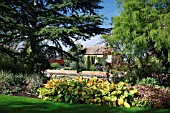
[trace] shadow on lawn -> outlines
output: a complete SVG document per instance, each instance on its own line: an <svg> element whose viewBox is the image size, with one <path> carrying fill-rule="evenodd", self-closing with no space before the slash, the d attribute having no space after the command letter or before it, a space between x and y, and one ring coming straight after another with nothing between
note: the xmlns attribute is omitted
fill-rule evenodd
<svg viewBox="0 0 170 113"><path fill-rule="evenodd" d="M11 101L13 102L0 103L0 111L3 113L48 113L46 112L51 113L169 113L170 111L170 109L153 109L135 108L127 109L119 107L118 107L112 108L114 107L101 106L79 105L81 104L75 105L74 105L63 103L59 103L44 101L36 103L36 102L31 103L33 102L15 101Z"/></svg>

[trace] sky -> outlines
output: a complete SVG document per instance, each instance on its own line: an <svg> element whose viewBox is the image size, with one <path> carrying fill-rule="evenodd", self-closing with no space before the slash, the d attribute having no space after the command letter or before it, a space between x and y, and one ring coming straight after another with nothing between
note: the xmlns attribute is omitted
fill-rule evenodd
<svg viewBox="0 0 170 113"><path fill-rule="evenodd" d="M105 7L104 8L98 11L98 13L104 15L104 17L108 18L106 19L105 19L102 27L108 28L112 27L111 23L111 19L113 16L117 16L119 13L118 14L118 9L116 4L116 0L103 0L103 3L102 1L101 6ZM92 36L91 40L83 41L79 41L79 43L80 43L84 46L91 46L98 45L98 43L102 42L102 39L100 39L100 35L97 36L93 37Z"/></svg>

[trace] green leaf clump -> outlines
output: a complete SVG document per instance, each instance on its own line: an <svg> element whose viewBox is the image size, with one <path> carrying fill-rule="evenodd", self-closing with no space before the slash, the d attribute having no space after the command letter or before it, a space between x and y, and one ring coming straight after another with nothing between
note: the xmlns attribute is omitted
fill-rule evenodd
<svg viewBox="0 0 170 113"><path fill-rule="evenodd" d="M137 89L134 88L129 86L127 83L123 82L119 82L118 84L110 83L107 81L99 78L93 77L95 78L86 78L78 77L75 79L69 79L65 78L59 79L54 79L54 78L47 82L47 84L44 84L44 86L38 89L39 94L39 98L46 100L61 102L89 104L101 105L116 106L123 106L127 108L130 108L133 100L134 95L137 93Z"/></svg>

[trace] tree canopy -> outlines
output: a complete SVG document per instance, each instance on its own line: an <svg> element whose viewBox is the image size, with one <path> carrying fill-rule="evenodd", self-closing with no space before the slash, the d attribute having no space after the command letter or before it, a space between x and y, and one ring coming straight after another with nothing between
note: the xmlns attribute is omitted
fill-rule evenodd
<svg viewBox="0 0 170 113"><path fill-rule="evenodd" d="M103 21L103 17L96 12L103 8L100 4L101 0L92 0L94 1L88 0L1 0L0 5L0 24L1 28L0 35L0 52L6 53L12 57L18 56L24 58L26 65L27 72L33 72L35 67L35 63L40 62L40 59L44 59L51 56L48 56L53 53L60 52L61 55L69 55L67 52L63 51L62 45L67 46L75 46L74 42L80 39L86 40L91 38L93 36L104 33L105 29L101 27ZM16 51L12 51L15 49Z"/></svg>
<svg viewBox="0 0 170 113"><path fill-rule="evenodd" d="M138 67L142 67L142 62L145 58L145 62L149 58L155 57L158 58L163 67L168 71L168 69L170 66L170 1L168 0L129 0L117 0L118 5L119 7L120 15L118 16L113 17L113 22L114 26L113 27L111 36L104 35L103 38L113 47L117 48L118 51L127 56L127 59L138 61L141 65Z"/></svg>

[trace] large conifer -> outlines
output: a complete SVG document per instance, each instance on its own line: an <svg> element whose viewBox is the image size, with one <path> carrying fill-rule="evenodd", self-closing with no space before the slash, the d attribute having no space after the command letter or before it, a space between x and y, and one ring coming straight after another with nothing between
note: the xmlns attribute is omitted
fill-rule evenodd
<svg viewBox="0 0 170 113"><path fill-rule="evenodd" d="M1 28L0 33L0 51L6 52L12 56L21 55L25 58L27 70L27 72L33 72L36 62L42 57L46 55L46 52L52 51L56 52L60 52L62 55L66 55L67 53L63 51L62 46L60 45L69 46L75 46L74 42L81 39L85 40L89 39L93 36L104 33L104 29L100 28L103 21L102 16L96 12L103 7L99 5L102 0L0 0L0 24ZM17 49L18 47L22 47L21 52L12 51L10 48ZM49 42L53 44L49 45Z"/></svg>

